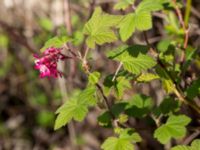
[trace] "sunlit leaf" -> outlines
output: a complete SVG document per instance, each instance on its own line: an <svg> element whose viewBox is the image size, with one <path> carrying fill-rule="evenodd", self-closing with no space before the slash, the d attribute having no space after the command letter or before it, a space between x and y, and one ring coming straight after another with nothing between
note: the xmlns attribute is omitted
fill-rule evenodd
<svg viewBox="0 0 200 150"><path fill-rule="evenodd" d="M155 60L146 54L148 49L146 46L138 45L133 45L135 46L127 47L129 46L124 46L115 50L110 52L109 57L110 58L119 61L123 64L124 69L132 73L137 75L141 73L143 71L151 68L156 65L156 64Z"/></svg>
<svg viewBox="0 0 200 150"><path fill-rule="evenodd" d="M97 7L94 12L92 16L88 22L85 25L83 30L84 34L88 35L86 42L88 46L88 47L93 48L95 47L95 44L101 45L105 43L110 43L117 40L117 37L114 32L111 28L116 26L122 19L122 16L113 15L109 15L109 14L103 12L100 7Z"/></svg>
<svg viewBox="0 0 200 150"><path fill-rule="evenodd" d="M137 79L137 81L142 82L149 82L153 80L159 79L160 78L157 74L147 73L143 73L145 74L141 74Z"/></svg>
<svg viewBox="0 0 200 150"><path fill-rule="evenodd" d="M129 6L133 4L135 0L118 0L118 2L114 5L114 9L120 10L120 9L124 10Z"/></svg>
<svg viewBox="0 0 200 150"><path fill-rule="evenodd" d="M189 124L191 120L190 118L184 115L175 116L173 115L169 117L166 123L162 125L158 128L156 129L154 133L154 137L158 139L157 140L161 143L164 144L168 143L171 138L181 138L186 135L186 130L185 126Z"/></svg>
<svg viewBox="0 0 200 150"><path fill-rule="evenodd" d="M152 28L152 19L151 12L153 11L157 11L162 9L163 8L162 3L163 5L163 1L159 0L143 0L136 9L134 13L130 13L126 15L119 25L119 30L120 36L122 40L122 41L126 41L127 39L131 37L131 36L135 30L143 31L148 30Z"/></svg>
<svg viewBox="0 0 200 150"><path fill-rule="evenodd" d="M98 72L94 72L90 74L88 80L89 80L89 84L94 84L98 83L100 77L100 73Z"/></svg>
<svg viewBox="0 0 200 150"><path fill-rule="evenodd" d="M120 134L119 132L119 137L111 137L107 138L105 142L101 145L101 148L104 150L134 150L134 145L132 143L140 142L141 140L141 138L139 134L135 132L131 129L123 129L125 130L121 130Z"/></svg>
<svg viewBox="0 0 200 150"><path fill-rule="evenodd" d="M40 49L42 52L46 49L50 47L61 48L63 45L72 40L72 39L66 36L61 36L59 37L54 37L46 41L43 47Z"/></svg>
<svg viewBox="0 0 200 150"><path fill-rule="evenodd" d="M96 90L95 87L90 87L81 92L78 96L73 98L74 99L69 100L59 108L58 109L56 112L58 115L56 119L54 128L55 130L60 128L65 125L73 119L77 121L82 121L85 117L88 112L88 107L96 104L96 100L94 95Z"/></svg>

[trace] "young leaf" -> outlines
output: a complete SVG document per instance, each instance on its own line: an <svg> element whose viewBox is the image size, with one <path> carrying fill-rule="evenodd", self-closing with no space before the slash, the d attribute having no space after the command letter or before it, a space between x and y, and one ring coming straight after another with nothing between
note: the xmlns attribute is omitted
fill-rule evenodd
<svg viewBox="0 0 200 150"><path fill-rule="evenodd" d="M124 69L132 73L137 75L141 73L143 71L151 68L156 65L156 64L155 60L146 54L148 49L146 46L138 45L133 45L135 46L127 47L129 46L124 46L115 50L115 51L110 52L109 57L110 58L119 61L123 64Z"/></svg>
<svg viewBox="0 0 200 150"><path fill-rule="evenodd" d="M121 77L117 77L115 87L114 85L117 95L117 96L119 99L122 98L123 95L125 90L128 89L132 88L131 87L130 81L125 78L124 76L119 76Z"/></svg>
<svg viewBox="0 0 200 150"><path fill-rule="evenodd" d="M101 147L103 150L134 150L134 148L130 141L128 140L126 140L114 137L109 137L103 144Z"/></svg>
<svg viewBox="0 0 200 150"><path fill-rule="evenodd" d="M170 78L166 71L162 68L158 66L156 69L156 71L160 77L160 78L162 82L163 87L167 93L171 93L175 91L176 90L175 86L173 82Z"/></svg>
<svg viewBox="0 0 200 150"><path fill-rule="evenodd" d="M156 129L154 133L154 137L157 138L157 139L160 143L165 144L172 138L180 138L184 136L185 136L186 132L186 130L185 126L188 125L191 120L190 118L184 115L179 115L177 116L173 115L169 117L166 123L162 125L158 128Z"/></svg>
<svg viewBox="0 0 200 150"><path fill-rule="evenodd" d="M133 4L135 0L119 0L118 3L117 2L114 6L114 9L119 10L121 9L124 10L129 6Z"/></svg>
<svg viewBox="0 0 200 150"><path fill-rule="evenodd" d="M122 21L119 25L119 33L122 40L122 41L126 41L132 34L135 30L135 24L134 20L135 18L135 14L133 13L129 13L131 14L126 15Z"/></svg>
<svg viewBox="0 0 200 150"><path fill-rule="evenodd" d="M160 41L157 45L157 50L160 52L166 52L167 51L169 46L170 46L171 42L171 40L169 39L164 39Z"/></svg>
<svg viewBox="0 0 200 150"><path fill-rule="evenodd" d="M152 17L150 13L151 12L146 11L142 12L144 11L136 13L134 18L135 26L137 30L142 31L148 30L152 28Z"/></svg>
<svg viewBox="0 0 200 150"><path fill-rule="evenodd" d="M120 114L119 117L119 123L123 124L124 123L128 121L128 115L124 114Z"/></svg>
<svg viewBox="0 0 200 150"><path fill-rule="evenodd" d="M126 41L133 33L136 29L140 31L143 31L148 30L152 28L152 19L151 12L153 11L157 11L162 9L163 8L162 3L163 5L163 1L161 0L145 0L141 2L137 8L136 7L135 13L131 13L125 16L124 18L119 25L119 30L120 36L122 40L122 41Z"/></svg>
<svg viewBox="0 0 200 150"><path fill-rule="evenodd" d="M134 143L139 142L143 141L142 140L139 134L134 131L133 129L127 128L126 129L122 129L120 132L119 137L120 138L126 139L132 141Z"/></svg>
<svg viewBox="0 0 200 150"><path fill-rule="evenodd" d="M134 150L134 145L133 147L132 142L137 143L135 142L140 142L141 140L141 138L139 134L134 132L132 129L125 129L121 131L119 137L111 137L107 138L105 142L101 145L101 148L104 150Z"/></svg>
<svg viewBox="0 0 200 150"><path fill-rule="evenodd" d="M142 12L146 12L145 11L147 12L156 11L163 9L162 3L165 1L162 0L143 0L139 5L136 10L136 13Z"/></svg>
<svg viewBox="0 0 200 150"><path fill-rule="evenodd" d="M121 99L125 90L128 89L132 88L131 87L130 81L129 77L128 77L121 75L117 77L116 78L113 82L112 78L113 80L113 75L111 75L107 76L104 80L104 91L107 95L108 94L113 90L114 90L114 94L116 95L113 95L117 97L115 98Z"/></svg>
<svg viewBox="0 0 200 150"><path fill-rule="evenodd" d="M197 139L193 141L191 145L192 146L180 145L176 146L171 149L172 150L200 150L200 139Z"/></svg>
<svg viewBox="0 0 200 150"><path fill-rule="evenodd" d="M58 115L56 119L54 128L55 130L60 128L65 125L73 119L77 121L82 121L85 117L88 112L88 107L96 104L96 101L94 95L96 90L95 87L89 87L83 91L76 97L74 97L74 99L69 100L59 108L58 109L56 112Z"/></svg>
<svg viewBox="0 0 200 150"><path fill-rule="evenodd" d="M96 105L97 101L96 100L95 93L96 95L96 87L94 86L90 86L92 87L88 87L79 94L78 99L78 103L83 104L88 106L92 106Z"/></svg>
<svg viewBox="0 0 200 150"><path fill-rule="evenodd" d="M97 83L98 83L100 77L100 73L98 72L94 72L90 74L88 80L89 78L89 84L93 85Z"/></svg>
<svg viewBox="0 0 200 150"><path fill-rule="evenodd" d="M54 37L45 42L45 45L40 49L42 52L46 49L50 47L60 48L61 47L66 43L72 40L72 39L66 36L63 36L59 37Z"/></svg>
<svg viewBox="0 0 200 150"><path fill-rule="evenodd" d="M197 139L193 141L191 145L192 147L193 148L197 148L195 149L200 150L200 139Z"/></svg>
<svg viewBox="0 0 200 150"><path fill-rule="evenodd" d="M122 16L110 15L103 12L100 7L97 7L94 12L91 18L85 25L83 30L84 34L88 35L86 42L88 46L88 47L93 48L95 47L95 44L101 45L105 43L110 43L116 40L117 40L117 38L114 32L111 28L116 26L122 19Z"/></svg>
<svg viewBox="0 0 200 150"><path fill-rule="evenodd" d="M191 148L191 147L183 145L182 146L178 145L180 146L173 147L171 150L196 150Z"/></svg>
<svg viewBox="0 0 200 150"><path fill-rule="evenodd" d="M60 128L61 127L65 125L73 119L77 121L82 121L86 115L88 111L87 106L88 105L83 104L79 104L77 99L73 100L68 100L64 105L59 108L56 112L58 115L55 122L55 126L54 128L55 130Z"/></svg>
<svg viewBox="0 0 200 150"><path fill-rule="evenodd" d="M137 79L137 81L142 82L149 82L153 80L159 79L160 77L158 75L150 73L143 73L145 74L141 74Z"/></svg>

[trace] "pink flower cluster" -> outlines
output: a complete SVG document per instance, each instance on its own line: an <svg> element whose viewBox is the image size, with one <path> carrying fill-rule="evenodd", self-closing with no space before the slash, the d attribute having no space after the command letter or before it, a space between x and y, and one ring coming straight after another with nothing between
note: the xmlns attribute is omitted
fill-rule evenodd
<svg viewBox="0 0 200 150"><path fill-rule="evenodd" d="M48 77L52 77L57 78L58 76L62 77L62 72L58 71L57 66L57 64L59 60L63 60L68 57L66 57L63 53L62 55L61 50L63 49L58 48L50 47L52 48L47 48L42 54L41 56L40 56L36 54L34 54L35 59L36 57L35 64L34 68L40 71L40 76L41 78Z"/></svg>

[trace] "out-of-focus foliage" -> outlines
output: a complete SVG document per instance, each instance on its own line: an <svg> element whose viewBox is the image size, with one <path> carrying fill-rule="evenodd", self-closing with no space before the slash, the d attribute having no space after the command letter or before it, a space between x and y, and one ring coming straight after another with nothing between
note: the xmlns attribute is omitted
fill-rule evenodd
<svg viewBox="0 0 200 150"><path fill-rule="evenodd" d="M136 149L153 150L171 149L176 150L196 150L199 146L199 116L200 110L199 99L200 91L199 74L200 70L199 43L199 16L198 11L200 7L198 0L189 1L177 0L115 0L48 0L44 1L34 0L25 1L15 0L1 0L0 5L0 114L0 149L10 150L14 148L19 150L44 149L59 150L57 149L104 150L132 150ZM38 78L39 73L34 70L34 56L42 57L43 52L50 47L60 48L64 56L68 56L64 63L56 61L55 66L63 74L62 78L53 79L49 78L42 79Z"/></svg>

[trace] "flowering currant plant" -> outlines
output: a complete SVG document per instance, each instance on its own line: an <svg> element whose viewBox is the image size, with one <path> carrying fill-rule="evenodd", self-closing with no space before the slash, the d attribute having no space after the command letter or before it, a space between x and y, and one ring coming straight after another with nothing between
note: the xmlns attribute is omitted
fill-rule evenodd
<svg viewBox="0 0 200 150"><path fill-rule="evenodd" d="M58 69L58 63L63 62L72 61L76 62L75 65L81 64L83 73L87 76L88 82L85 88L77 93L70 92L70 96L62 106L56 110L57 117L55 123L55 130L67 125L72 120L80 122L85 119L90 109L99 106L102 112L97 119L99 125L113 130L113 136L107 138L101 145L101 149L106 150L133 150L137 147L140 147L140 143L147 143L151 149L154 149L148 141L149 137L145 136L144 131L149 133L154 142L160 143L160 149L185 150L199 150L200 145L199 134L199 126L200 108L199 104L200 82L198 75L198 71L191 67L196 65L194 60L198 59L197 54L197 49L191 45L189 36L190 30L189 17L190 15L191 1L185 2L173 0L142 0L136 3L135 0L118 0L111 11L104 12L101 7L95 7L93 13L85 24L81 33L85 36L85 40L80 40L78 45L74 35L70 36L61 36L55 37L47 41L41 50L41 54L34 55L35 61L35 69L39 71L41 78L67 78L67 74ZM91 57L88 59L89 55L96 51L97 49L101 49L108 60L117 65L115 70L109 73L93 69L96 60ZM164 26L163 31L165 32L163 37L153 44L149 38L151 31L157 30L154 23L154 19ZM159 86L148 92L141 90L136 90L137 87L149 87L154 85ZM133 38L138 38L144 42L139 42ZM161 94L160 99L154 95ZM185 10L184 16L182 10Z"/></svg>

